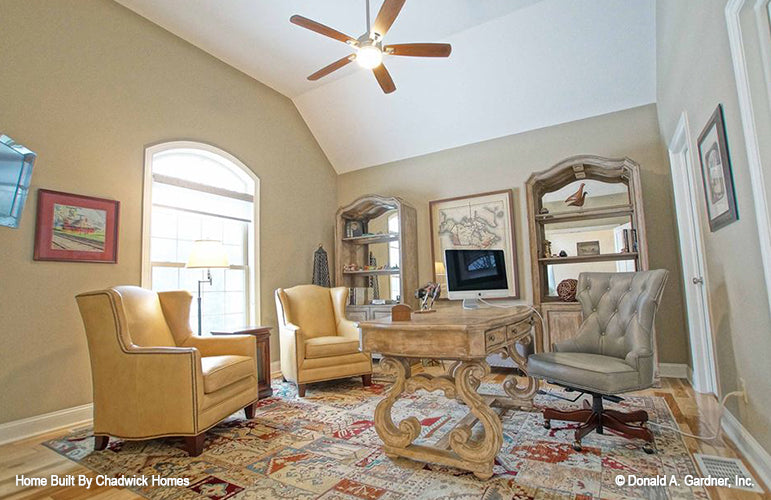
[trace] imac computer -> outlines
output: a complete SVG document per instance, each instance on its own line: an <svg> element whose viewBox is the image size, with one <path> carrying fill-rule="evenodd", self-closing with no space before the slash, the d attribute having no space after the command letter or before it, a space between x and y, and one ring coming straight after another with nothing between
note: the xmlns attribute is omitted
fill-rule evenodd
<svg viewBox="0 0 771 500"><path fill-rule="evenodd" d="M445 253L445 265L449 300L456 300L463 299L463 309L479 309L480 299L509 297L509 286L507 276L504 250L469 250L447 249Z"/></svg>

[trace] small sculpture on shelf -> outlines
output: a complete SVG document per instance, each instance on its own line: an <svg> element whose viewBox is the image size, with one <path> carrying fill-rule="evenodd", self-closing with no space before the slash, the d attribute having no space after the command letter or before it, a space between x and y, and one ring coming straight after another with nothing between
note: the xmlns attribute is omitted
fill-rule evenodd
<svg viewBox="0 0 771 500"><path fill-rule="evenodd" d="M571 206L583 207L588 191L584 191L585 183L581 183L579 189L574 193L567 198L566 197L565 203Z"/></svg>
<svg viewBox="0 0 771 500"><path fill-rule="evenodd" d="M415 297L420 300L420 310L414 312L419 313L423 313L436 312L432 307L436 298L440 295L441 289L440 283L430 282L423 287L415 291Z"/></svg>
<svg viewBox="0 0 771 500"><path fill-rule="evenodd" d="M566 251L565 250L561 250L559 253L559 257L567 257L568 255Z"/></svg>
<svg viewBox="0 0 771 500"><path fill-rule="evenodd" d="M543 240L543 257L548 258L552 256L552 245L551 241L547 240Z"/></svg>

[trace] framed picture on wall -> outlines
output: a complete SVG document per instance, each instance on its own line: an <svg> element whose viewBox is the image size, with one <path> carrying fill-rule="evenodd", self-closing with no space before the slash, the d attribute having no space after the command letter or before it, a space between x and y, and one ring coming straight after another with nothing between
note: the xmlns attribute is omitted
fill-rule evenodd
<svg viewBox="0 0 771 500"><path fill-rule="evenodd" d="M34 253L34 260L117 263L119 205L118 201L40 189L38 193L37 218Z"/></svg>
<svg viewBox="0 0 771 500"><path fill-rule="evenodd" d="M699 137L697 141L710 229L713 232L737 220L738 216L730 161L723 117L722 105L718 105Z"/></svg>
<svg viewBox="0 0 771 500"><path fill-rule="evenodd" d="M449 249L475 249L504 250L507 272L510 284L509 293L512 298L520 298L517 259L517 251L513 210L513 197L511 189L465 196L431 201L429 207L431 238L432 262L434 277L433 281L441 284L441 297L446 298L447 285L444 264L444 250Z"/></svg>

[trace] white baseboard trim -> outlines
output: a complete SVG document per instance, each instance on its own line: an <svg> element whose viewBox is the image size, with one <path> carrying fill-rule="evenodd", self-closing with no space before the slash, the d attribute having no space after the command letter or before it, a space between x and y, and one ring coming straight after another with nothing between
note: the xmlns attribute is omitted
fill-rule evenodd
<svg viewBox="0 0 771 500"><path fill-rule="evenodd" d="M93 404L89 403L84 405L65 409L45 414L0 424L0 445L33 437L39 435L65 428L87 423L91 421L93 417Z"/></svg>
<svg viewBox="0 0 771 500"><path fill-rule="evenodd" d="M659 375L662 377L671 378L675 378L688 379L689 368L687 364L673 363L659 363Z"/></svg>
<svg viewBox="0 0 771 500"><path fill-rule="evenodd" d="M763 482L767 488L771 488L771 456L743 426L727 409L724 413L721 425L726 435L734 444L743 457L754 469L758 477L756 479Z"/></svg>

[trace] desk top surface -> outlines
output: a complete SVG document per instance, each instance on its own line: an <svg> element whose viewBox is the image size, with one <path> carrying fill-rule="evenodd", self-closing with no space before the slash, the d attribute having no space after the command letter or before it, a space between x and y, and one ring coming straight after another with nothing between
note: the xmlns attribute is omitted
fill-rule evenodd
<svg viewBox="0 0 771 500"><path fill-rule="evenodd" d="M514 322L530 318L531 312L531 307L523 305L517 305L510 307L494 307L474 309L463 309L461 305L456 303L439 305L435 313L412 313L411 321L392 321L390 316L375 320L358 322L359 327L363 330L379 330L383 329L390 330L396 329L403 330L423 330L439 328L462 329L469 327L483 327L502 322Z"/></svg>

